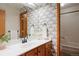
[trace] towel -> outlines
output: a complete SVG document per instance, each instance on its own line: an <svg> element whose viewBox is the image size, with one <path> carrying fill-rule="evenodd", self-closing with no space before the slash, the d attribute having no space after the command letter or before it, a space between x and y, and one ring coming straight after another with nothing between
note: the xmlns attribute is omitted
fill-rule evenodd
<svg viewBox="0 0 79 59"><path fill-rule="evenodd" d="M15 30L11 30L11 39L17 39L17 31Z"/></svg>

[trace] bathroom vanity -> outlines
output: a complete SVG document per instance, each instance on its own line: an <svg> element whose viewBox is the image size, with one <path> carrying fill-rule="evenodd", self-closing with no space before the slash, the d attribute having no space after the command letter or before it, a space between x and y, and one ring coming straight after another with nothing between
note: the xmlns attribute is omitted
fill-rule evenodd
<svg viewBox="0 0 79 59"><path fill-rule="evenodd" d="M29 51L22 54L20 55L23 56L51 56L52 54L51 50L52 48L52 41L49 41L45 43L36 47Z"/></svg>
<svg viewBox="0 0 79 59"><path fill-rule="evenodd" d="M14 45L8 46L7 45L6 49L2 50L0 50L0 56L51 56L52 54L51 50L52 48L52 41L50 40L44 40L46 39L40 40L38 39L36 40L37 39L29 41L26 43L18 43Z"/></svg>
<svg viewBox="0 0 79 59"><path fill-rule="evenodd" d="M27 36L28 33L27 33L27 30L26 30L27 29L27 15L26 14L21 14L21 16L20 17L21 19L20 19L20 36L21 38L17 39L16 37L17 37L16 34L15 34L16 32L14 32L11 35L12 37L11 40L21 40L21 42L18 42L16 44L11 44L6 46L6 48L2 50L0 50L0 56L52 56L52 51L51 50L54 50L52 49L53 45L52 45L52 40L49 39L46 39L48 37L48 35L44 35L47 34L48 32L46 28L44 28L44 26L43 26L44 29L43 32L44 34L40 36L44 36L42 38L38 37L37 39L33 39L32 36L34 35L32 33L33 33L33 28L31 27L32 31L30 31L31 32L30 34L31 34L31 37L32 39L29 40L27 39L27 42L26 43L22 43L22 39L21 38L25 38ZM40 38L39 40L38 38ZM45 39L43 39L44 37ZM30 39L30 36L29 36ZM47 37L45 38L45 37ZM25 25L26 25L26 26ZM12 31L11 31L12 32ZM40 32L40 31L39 32ZM15 39L14 38L15 38ZM12 42L13 42L13 41Z"/></svg>

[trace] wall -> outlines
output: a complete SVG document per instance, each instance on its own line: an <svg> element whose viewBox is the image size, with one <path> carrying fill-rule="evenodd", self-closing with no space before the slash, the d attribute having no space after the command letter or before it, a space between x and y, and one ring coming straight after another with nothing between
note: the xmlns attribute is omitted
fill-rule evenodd
<svg viewBox="0 0 79 59"><path fill-rule="evenodd" d="M42 26L45 22L47 24L48 32L48 33L50 37L51 40L52 38L54 46L56 46L56 17L55 12L53 6L50 6L50 4L46 6L44 6L39 8L34 10L34 11L28 13L28 33L30 33L30 29L34 23L35 27L34 25L34 33L32 37L32 39L42 39L42 35L43 37L42 33L42 31L43 33L42 28L44 28L44 26ZM19 18L19 10L16 10L18 9L11 7L13 6L9 6L5 4L0 4L0 9L2 9L6 11L6 15L5 19L6 23L6 32L9 30L15 31L19 30L20 25L18 24L20 23ZM8 44L8 45L17 44L19 42L21 41L19 40L13 39L16 37L14 37ZM13 35L15 35L14 33Z"/></svg>
<svg viewBox="0 0 79 59"><path fill-rule="evenodd" d="M74 12L76 13L70 13L61 15L61 45L70 46L75 48L79 48L79 12ZM61 10L61 13L69 12L72 11L79 10L79 5L71 7L69 7Z"/></svg>
<svg viewBox="0 0 79 59"><path fill-rule="evenodd" d="M1 9L5 10L6 14L5 16L6 26L6 32L9 30L19 30L19 11L17 9L13 8L12 7L5 4L0 4L0 9Z"/></svg>
<svg viewBox="0 0 79 59"><path fill-rule="evenodd" d="M6 32L8 32L8 30L15 31L19 30L20 26L18 25L20 24L19 17L19 10L18 10L12 6L5 4L0 4L0 9L5 10L5 25L6 29L5 27ZM11 44L15 43L16 39L13 38L10 42ZM14 33L13 35L15 35Z"/></svg>
<svg viewBox="0 0 79 59"><path fill-rule="evenodd" d="M51 4L48 5L35 10L30 13L28 13L28 31L29 29L28 33L30 33L30 28L31 30L32 25L34 25L34 33L32 37L32 39L44 39L41 37L45 34L42 35L42 33L45 33L41 30L44 28L43 24L46 23L47 24L48 32L48 33L50 37L51 40L52 38L54 46L56 46L56 19L55 10L52 8L54 7L49 5Z"/></svg>

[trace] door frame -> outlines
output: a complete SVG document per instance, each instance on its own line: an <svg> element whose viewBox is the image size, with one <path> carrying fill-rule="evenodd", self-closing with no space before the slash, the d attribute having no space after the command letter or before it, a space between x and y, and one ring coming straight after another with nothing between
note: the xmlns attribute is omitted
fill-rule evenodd
<svg viewBox="0 0 79 59"><path fill-rule="evenodd" d="M56 48L56 55L59 56L60 56L61 52L60 54L60 3L56 3L56 15L57 27L57 35L56 46L57 50Z"/></svg>

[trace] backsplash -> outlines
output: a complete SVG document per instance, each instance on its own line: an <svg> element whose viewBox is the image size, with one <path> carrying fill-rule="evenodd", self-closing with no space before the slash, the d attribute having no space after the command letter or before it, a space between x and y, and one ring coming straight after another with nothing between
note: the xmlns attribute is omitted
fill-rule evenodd
<svg viewBox="0 0 79 59"><path fill-rule="evenodd" d="M35 37L36 39L37 35L39 37L41 37L42 30L43 26L42 26L45 22L47 24L48 32L49 35L53 41L54 47L56 46L56 18L55 11L52 6L52 4L50 5L51 4L48 5L35 10L30 13L28 13L28 32L30 35L30 30L33 25L34 25L34 35L33 36L32 38L34 39L33 37Z"/></svg>

